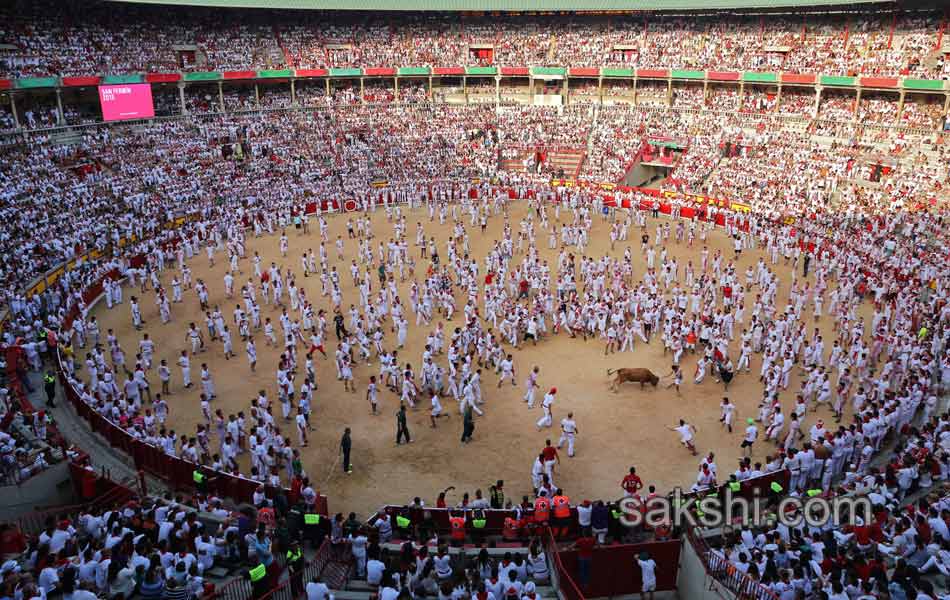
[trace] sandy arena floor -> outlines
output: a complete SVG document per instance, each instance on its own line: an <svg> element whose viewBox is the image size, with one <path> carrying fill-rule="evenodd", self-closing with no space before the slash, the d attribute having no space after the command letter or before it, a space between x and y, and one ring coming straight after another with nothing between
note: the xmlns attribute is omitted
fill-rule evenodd
<svg viewBox="0 0 950 600"><path fill-rule="evenodd" d="M574 339L563 333L514 351L517 385L496 389L497 375L484 376L485 416L477 418L473 443L460 445L462 420L451 397L442 401L451 416L430 429L427 402L410 413L409 424L414 444L395 446L395 417L399 397L384 389L380 395L382 416L372 416L364 394L369 375L378 373L378 361L354 369L357 393L345 393L332 364L333 335L331 321L327 348L332 360L316 359L318 388L314 396L312 423L317 427L302 454L306 471L319 491L329 496L331 511L356 511L362 517L386 503L405 503L418 495L431 504L442 489L455 486L447 500L458 503L463 492L484 491L497 479L504 479L508 496L516 498L531 491L530 469L546 438L558 441L560 419L573 410L578 425L577 456L568 459L565 447L554 480L574 500L620 497L619 482L633 464L647 485L654 484L660 492L694 483L699 461L680 445L678 434L667 429L683 417L698 428L696 444L701 455L713 451L723 478L736 469L744 419L755 416L762 388L758 380L760 355L754 355L751 373L737 374L728 393L737 407L736 431L729 435L717 420L724 387L708 376L700 386L692 383L696 357L687 354L682 363L685 375L681 397L671 390L626 384L617 394L609 392L608 368L644 366L659 374L668 374L671 365L658 337L624 354L605 356L603 341ZM175 359L185 346L186 325L193 320L205 329L196 294L185 289L183 303L172 305L172 322L162 326L151 290L141 300L146 329L156 342L155 366L164 357L173 370L169 425L179 433L192 434L199 419L200 363L209 363L218 397L211 406L228 414L247 409L259 389L266 389L279 419L280 408L276 401L276 349L265 346L262 334L256 336L259 357L257 372L251 373L237 329L231 325L237 357L225 361L220 343L192 360L193 389L185 391ZM280 258L277 235L248 240L247 256L258 250L267 266L272 261L299 274L297 281L317 308L331 309L331 300L320 296L320 279L300 277L300 254L320 245L315 219L308 237L289 230L290 252L286 259ZM102 302L93 310L103 331L114 329L131 363L142 335L132 328L127 299L139 290L124 290L125 303L109 311ZM529 410L523 400L525 376L534 365L540 366L540 391L557 386L553 428L540 432L534 427L542 409ZM203 278L211 290L211 305L218 304L229 322L236 301L224 299L225 252L216 253L216 266L210 269L204 249L190 262L194 279ZM346 267L356 252L356 240L347 240L344 261L338 261L332 243L338 234L346 238L345 216L330 216L329 261L341 271L344 308L359 301ZM480 262L491 243L502 236L502 217L492 217L485 235L469 227L471 249ZM400 359L411 362L418 374L427 327L417 327L411 314L409 337ZM427 214L419 210L408 215L408 234L414 242L415 222L425 218L426 237L435 235L442 255L451 226L427 222ZM352 427L354 473L346 476L340 468L338 450L343 428ZM609 251L609 225L596 218L587 256L598 257ZM689 259L699 268L702 243L698 241L692 248L670 242L669 250L684 266ZM709 235L710 261L717 248L728 259L733 253L730 239L719 229ZM640 229L635 226L629 231L637 282L646 268L639 246ZM372 216L376 238L388 239L393 231L382 210ZM775 264L781 283L779 308L784 306L791 279L790 266ZM798 368L793 381L781 398L785 415L790 413L799 384ZM762 255L760 251L745 251L739 262L739 276ZM547 249L547 235L538 236L541 257L556 265L557 251ZM831 421L829 409L809 414L801 428L806 434L817 418ZM235 280L236 292L254 270L247 258ZM762 462L775 447L759 441L753 459ZM828 349L833 339L829 317L820 322ZM512 229L527 209L522 204L512 208ZM262 317L270 316L277 325L278 310L262 304ZM290 422L281 430L297 444L295 429ZM746 324L749 320L754 293L746 300ZM740 326L730 351L736 361ZM408 300L408 282L399 285L403 301ZM649 218L647 228L652 243L656 222ZM386 348L395 346L395 334L387 332ZM166 270L161 281L168 287L173 272ZM154 390L160 388L154 368L150 376ZM425 267L417 255L417 278ZM624 248L620 243L611 254L622 256ZM374 292L379 288L373 265Z"/></svg>

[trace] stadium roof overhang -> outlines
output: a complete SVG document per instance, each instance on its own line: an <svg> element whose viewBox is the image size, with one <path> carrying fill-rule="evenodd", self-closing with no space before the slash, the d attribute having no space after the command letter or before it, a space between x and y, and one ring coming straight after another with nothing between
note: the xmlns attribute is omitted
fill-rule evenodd
<svg viewBox="0 0 950 600"><path fill-rule="evenodd" d="M108 0L115 2L193 6L217 8L247 8L295 10L406 11L524 12L540 13L557 12L608 12L700 10L705 11L747 9L751 10L814 7L841 7L874 4L892 4L895 0Z"/></svg>

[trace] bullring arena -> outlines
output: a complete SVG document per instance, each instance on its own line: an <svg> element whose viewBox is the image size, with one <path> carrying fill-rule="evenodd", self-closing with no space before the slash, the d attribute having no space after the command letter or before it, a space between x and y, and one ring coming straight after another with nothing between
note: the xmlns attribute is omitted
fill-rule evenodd
<svg viewBox="0 0 950 600"><path fill-rule="evenodd" d="M407 6L391 1L113 1L12 2L0 13L0 275L3 281L2 480L0 597L405 600L424 597L523 600L613 597L803 599L946 598L950 573L950 334L948 208L950 61L946 11L908 4L780 0L767 9L737 0L711 8L695 2L589 5L541 1ZM748 514L719 519L718 502L756 498Z"/></svg>

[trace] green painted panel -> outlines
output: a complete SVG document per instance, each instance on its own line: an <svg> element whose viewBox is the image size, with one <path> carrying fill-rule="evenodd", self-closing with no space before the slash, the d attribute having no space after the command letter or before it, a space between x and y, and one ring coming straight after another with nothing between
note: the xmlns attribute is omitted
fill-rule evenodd
<svg viewBox="0 0 950 600"><path fill-rule="evenodd" d="M704 79L705 75L705 71L689 70L671 70L671 77L675 79Z"/></svg>
<svg viewBox="0 0 950 600"><path fill-rule="evenodd" d="M426 76L430 75L431 71L430 67L400 67L396 73L400 76Z"/></svg>
<svg viewBox="0 0 950 600"><path fill-rule="evenodd" d="M144 74L127 74L125 75L107 75L102 78L102 83L109 84L128 84L141 83L144 79Z"/></svg>
<svg viewBox="0 0 950 600"><path fill-rule="evenodd" d="M58 77L36 77L32 78L24 78L16 80L16 87L21 89L34 88L42 88L57 87L60 81Z"/></svg>
<svg viewBox="0 0 950 600"><path fill-rule="evenodd" d="M567 73L567 69L563 67L532 67L530 71L532 75L544 75L565 76Z"/></svg>
<svg viewBox="0 0 950 600"><path fill-rule="evenodd" d="M902 84L904 88L909 89L931 90L940 91L945 89L945 82L941 80L915 79L910 78L903 79Z"/></svg>
<svg viewBox="0 0 950 600"><path fill-rule="evenodd" d="M465 75L482 76L495 76L497 73L497 68L489 66L487 67L465 67Z"/></svg>
<svg viewBox="0 0 950 600"><path fill-rule="evenodd" d="M856 77L840 76L829 76L823 75L819 78L822 85L845 86L852 86L856 85Z"/></svg>
<svg viewBox="0 0 950 600"><path fill-rule="evenodd" d="M283 69L281 70L261 70L256 73L259 78L288 78L293 77L294 73L292 69Z"/></svg>
<svg viewBox="0 0 950 600"><path fill-rule="evenodd" d="M220 72L192 72L184 74L184 81L213 81L222 79L222 76Z"/></svg>
<svg viewBox="0 0 950 600"><path fill-rule="evenodd" d="M362 76L362 69L358 68L332 68L328 70L331 77L358 77Z"/></svg>
<svg viewBox="0 0 950 600"><path fill-rule="evenodd" d="M778 81L778 77L777 73L763 72L744 72L742 75L742 80L746 82L765 83L775 83Z"/></svg>
<svg viewBox="0 0 950 600"><path fill-rule="evenodd" d="M601 75L604 77L634 77L634 69L618 68L601 68Z"/></svg>

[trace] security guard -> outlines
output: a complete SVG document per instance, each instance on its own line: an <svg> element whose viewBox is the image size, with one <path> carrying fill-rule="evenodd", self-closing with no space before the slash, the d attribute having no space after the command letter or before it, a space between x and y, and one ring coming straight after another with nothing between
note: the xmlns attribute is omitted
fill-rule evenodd
<svg viewBox="0 0 950 600"><path fill-rule="evenodd" d="M197 492L201 494L207 493L207 485L210 478L204 472L203 465L196 465L196 466L192 473L193 481Z"/></svg>
<svg viewBox="0 0 950 600"><path fill-rule="evenodd" d="M411 533L412 521L410 517L410 513L408 509L405 509L397 514L395 518L396 528L399 534L400 539L411 539L412 537Z"/></svg>
<svg viewBox="0 0 950 600"><path fill-rule="evenodd" d="M321 515L307 511L303 516L303 539L311 541L315 543L319 535L321 519Z"/></svg>
<svg viewBox="0 0 950 600"><path fill-rule="evenodd" d="M270 590L269 579L266 566L260 562L257 566L248 570L247 576L251 583L252 589L252 598L256 600L264 597Z"/></svg>
<svg viewBox="0 0 950 600"><path fill-rule="evenodd" d="M48 371L43 377L44 386L47 398L46 405L55 409L56 380L52 371Z"/></svg>
<svg viewBox="0 0 950 600"><path fill-rule="evenodd" d="M473 537L477 537L476 541L480 541L484 538L485 532L485 528L487 524L487 520L485 512L481 509L478 509L473 512L471 523L473 531Z"/></svg>
<svg viewBox="0 0 950 600"><path fill-rule="evenodd" d="M305 565L303 552L298 541L293 541L286 553L286 561L289 573L289 577L291 584L291 589L295 598L301 596L304 590L303 577Z"/></svg>

